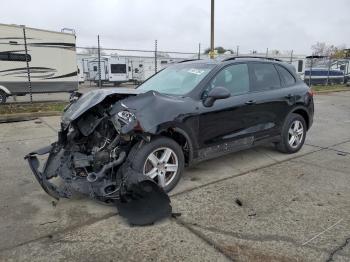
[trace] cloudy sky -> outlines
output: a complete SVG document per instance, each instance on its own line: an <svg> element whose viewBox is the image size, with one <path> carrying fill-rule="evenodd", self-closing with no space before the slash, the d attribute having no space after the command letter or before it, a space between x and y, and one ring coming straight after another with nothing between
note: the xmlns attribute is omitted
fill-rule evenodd
<svg viewBox="0 0 350 262"><path fill-rule="evenodd" d="M64 27L74 28L77 33L77 45L82 46L91 46L96 45L96 35L100 33L102 45L106 47L140 49L153 49L154 39L158 40L159 49L164 50L196 52L199 41L203 47L209 47L210 37L210 0L73 0L12 0L6 2L6 6L1 13L0 23L21 24L31 27L53 30L59 30ZM350 45L350 0L344 0L237 0L216 0L215 15L216 30L215 45L235 49L238 44L242 52L253 50L264 52L266 48L284 51L293 49L296 54L309 54L311 45L318 41L336 45Z"/></svg>

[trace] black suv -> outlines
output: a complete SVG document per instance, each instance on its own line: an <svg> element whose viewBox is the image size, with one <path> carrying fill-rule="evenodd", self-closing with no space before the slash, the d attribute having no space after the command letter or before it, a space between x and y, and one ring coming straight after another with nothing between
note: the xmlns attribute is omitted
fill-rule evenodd
<svg viewBox="0 0 350 262"><path fill-rule="evenodd" d="M33 152L27 156L34 174L47 193L67 197L67 192L54 187L47 181L58 175L66 181L74 189L102 199L116 199L128 177L123 170L123 166L127 165L133 170L154 181L166 191L170 191L178 182L185 166L204 160L265 143L274 143L279 151L286 153L295 153L304 145L306 133L312 124L314 115L313 94L306 84L300 79L291 65L274 59L260 58L233 57L221 61L211 60L200 60L177 63L159 72L135 89L125 89L119 88L95 90L80 96L75 96L63 115L58 141L49 147ZM37 171L38 165L35 154L51 153L42 173Z"/></svg>

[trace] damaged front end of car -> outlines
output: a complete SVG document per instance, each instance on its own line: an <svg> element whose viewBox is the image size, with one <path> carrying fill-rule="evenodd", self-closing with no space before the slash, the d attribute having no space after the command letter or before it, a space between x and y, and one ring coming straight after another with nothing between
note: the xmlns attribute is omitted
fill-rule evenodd
<svg viewBox="0 0 350 262"><path fill-rule="evenodd" d="M78 192L107 203L113 203L117 206L120 215L124 216L130 224L141 225L150 224L171 214L170 198L154 181L132 168L130 151L132 147L140 145L145 142L149 141L150 137L142 128L132 109L126 107L122 100L139 94L137 90L128 89L115 91L102 89L90 92L80 97L73 95L71 104L67 107L62 117L61 128L58 134L58 141L47 147L29 153L25 158L39 183L47 194L55 198L71 198L74 192ZM49 155L42 168L38 156ZM146 97L153 94L140 94Z"/></svg>

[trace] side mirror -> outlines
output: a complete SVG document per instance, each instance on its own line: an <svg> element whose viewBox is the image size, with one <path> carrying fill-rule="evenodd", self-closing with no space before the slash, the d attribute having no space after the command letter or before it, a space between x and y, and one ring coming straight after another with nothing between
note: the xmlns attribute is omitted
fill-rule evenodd
<svg viewBox="0 0 350 262"><path fill-rule="evenodd" d="M230 92L224 87L217 86L219 87L215 87L211 90L209 92L207 96L204 100L203 103L205 107L209 107L213 106L214 102L219 99L225 99L231 96Z"/></svg>

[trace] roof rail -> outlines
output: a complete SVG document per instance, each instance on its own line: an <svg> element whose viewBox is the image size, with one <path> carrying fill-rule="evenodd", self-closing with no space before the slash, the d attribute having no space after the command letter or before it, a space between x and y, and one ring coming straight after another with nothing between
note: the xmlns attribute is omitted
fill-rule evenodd
<svg viewBox="0 0 350 262"><path fill-rule="evenodd" d="M176 62L178 63L182 63L186 62L195 61L202 60L200 59L196 58L198 59L186 59Z"/></svg>
<svg viewBox="0 0 350 262"><path fill-rule="evenodd" d="M252 56L232 56L234 57L229 57L222 60L223 61L227 61L243 58L257 58L267 60L273 61L277 61L282 62L282 60L270 57L253 56Z"/></svg>

